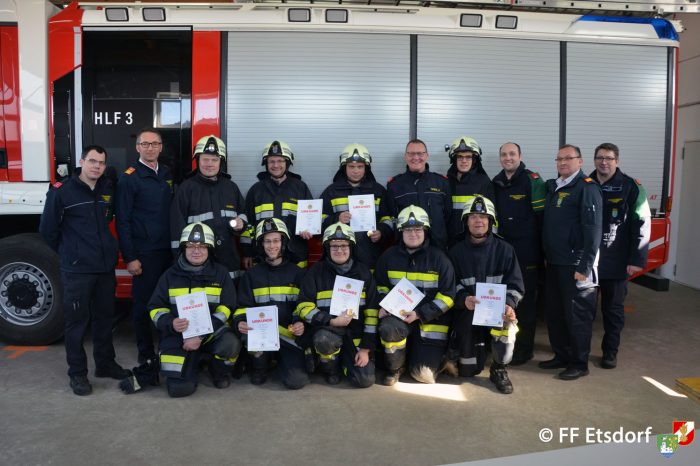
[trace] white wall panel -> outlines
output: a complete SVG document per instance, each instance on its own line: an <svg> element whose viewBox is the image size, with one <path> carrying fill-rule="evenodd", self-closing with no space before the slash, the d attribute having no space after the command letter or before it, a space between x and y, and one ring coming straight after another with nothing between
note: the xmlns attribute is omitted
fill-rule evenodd
<svg viewBox="0 0 700 466"><path fill-rule="evenodd" d="M316 198L330 182L338 167L338 155L345 145L356 141L366 145L374 158L373 170L378 181L382 184L402 167L402 152L409 135L410 52L408 35L272 32L231 32L228 41L228 63L226 89L226 138L229 154L229 171L244 193L257 180L256 175L261 169L260 154L266 143L276 139L284 140L291 146L296 158L292 170L300 174Z"/></svg>
<svg viewBox="0 0 700 466"><path fill-rule="evenodd" d="M418 40L418 102L417 135L426 142L431 156L431 170L446 173L449 163L444 147L457 137L463 135L471 136L479 142L484 153L484 167L491 178L501 170L498 158L498 149L506 140L521 144L526 165L546 178L554 176L555 167L554 160L558 143L560 86L559 43L529 40L435 36L421 36Z"/></svg>
<svg viewBox="0 0 700 466"><path fill-rule="evenodd" d="M647 191L651 208L656 209L660 207L663 178L666 108L667 68L666 59L668 49L661 47L578 43L569 43L567 47L567 142L579 146L583 152L585 171L593 171L593 152L596 146L603 142L614 142L620 149L620 168L631 176L640 179Z"/></svg>

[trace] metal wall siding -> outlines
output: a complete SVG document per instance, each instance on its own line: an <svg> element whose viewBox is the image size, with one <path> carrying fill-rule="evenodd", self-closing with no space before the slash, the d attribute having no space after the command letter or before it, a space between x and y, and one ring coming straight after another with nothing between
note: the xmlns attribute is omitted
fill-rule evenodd
<svg viewBox="0 0 700 466"><path fill-rule="evenodd" d="M583 152L585 172L593 171L593 152L596 146L603 142L614 142L620 149L620 168L631 176L640 179L647 191L651 209L660 207L663 180L667 75L666 48L661 47L578 43L568 43L567 106L567 142L579 146Z"/></svg>
<svg viewBox="0 0 700 466"><path fill-rule="evenodd" d="M444 146L459 136L466 135L475 138L482 147L484 167L491 178L501 170L497 150L505 141L515 141L521 145L525 162L529 168L540 172L545 177L553 175L559 127L559 42L488 38L473 38L438 36L420 36L418 42L418 137L426 141L431 157L431 170L446 173L449 165Z"/></svg>
<svg viewBox="0 0 700 466"><path fill-rule="evenodd" d="M403 148L408 138L409 122L409 36L331 33L257 32L230 32L229 36L226 102L227 140L229 155L228 169L244 193L257 179L255 175L261 170L260 155L264 145L275 139L283 140L290 145L295 155L293 170L301 175L316 198L330 182L338 167L338 156L345 145L356 141L366 145L374 158L373 170L378 181L384 185L386 178L401 170Z"/></svg>

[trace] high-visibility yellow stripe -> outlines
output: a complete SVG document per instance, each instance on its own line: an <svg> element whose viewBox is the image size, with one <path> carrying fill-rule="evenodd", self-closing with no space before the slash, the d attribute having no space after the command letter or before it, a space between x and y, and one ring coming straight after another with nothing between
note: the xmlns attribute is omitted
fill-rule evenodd
<svg viewBox="0 0 700 466"><path fill-rule="evenodd" d="M230 310L227 306L223 305L220 305L215 308L215 312L219 312L224 314L227 320L229 319L231 315L231 311Z"/></svg>
<svg viewBox="0 0 700 466"><path fill-rule="evenodd" d="M452 307L454 303L453 299L448 296L441 294L443 293L438 292L435 297L435 299L437 299L443 302L447 305L448 309Z"/></svg>
<svg viewBox="0 0 700 466"><path fill-rule="evenodd" d="M296 338L291 331L289 331L287 327L279 326L278 324L280 336L281 335L292 339Z"/></svg>
<svg viewBox="0 0 700 466"><path fill-rule="evenodd" d="M343 197L345 198L337 198L331 199L331 205L335 207L336 206L340 204L348 204L348 202L349 202L347 197Z"/></svg>
<svg viewBox="0 0 700 466"><path fill-rule="evenodd" d="M318 291L316 295L316 299L331 299L332 297L332 290L325 290L323 291Z"/></svg>
<svg viewBox="0 0 700 466"><path fill-rule="evenodd" d="M163 363L171 363L176 364L183 365L185 361L185 357L183 356L161 354L160 357L160 361Z"/></svg>
<svg viewBox="0 0 700 466"><path fill-rule="evenodd" d="M364 321L365 324L370 325L377 325L379 321L378 317L366 317Z"/></svg>
<svg viewBox="0 0 700 466"><path fill-rule="evenodd" d="M299 294L299 288L291 286L279 286L277 287L265 287L253 289L254 296L261 296L271 294Z"/></svg>
<svg viewBox="0 0 700 466"><path fill-rule="evenodd" d="M297 205L296 203L284 202L282 204L282 210L286 210L297 211Z"/></svg>
<svg viewBox="0 0 700 466"><path fill-rule="evenodd" d="M377 287L377 291L380 293L388 293L389 291L389 287L381 286L378 285Z"/></svg>
<svg viewBox="0 0 700 466"><path fill-rule="evenodd" d="M151 319L152 321L158 313L169 313L171 309L167 308L154 308L156 309L152 309L149 314Z"/></svg>
<svg viewBox="0 0 700 466"><path fill-rule="evenodd" d="M341 349L339 348L338 350L330 354L326 355L320 353L320 352L318 353L321 359L333 359L334 357L335 356L340 353Z"/></svg>
<svg viewBox="0 0 700 466"><path fill-rule="evenodd" d="M315 304L310 302L301 302L303 303L299 303L295 311L302 319L306 319L305 318L312 310L316 308Z"/></svg>
<svg viewBox="0 0 700 466"><path fill-rule="evenodd" d="M247 313L247 308L239 308L235 310L234 315L235 316L246 315Z"/></svg>
<svg viewBox="0 0 700 466"><path fill-rule="evenodd" d="M508 335L508 329L499 329L493 328L490 330L490 334L495 337L507 337Z"/></svg>
<svg viewBox="0 0 700 466"><path fill-rule="evenodd" d="M365 316L368 317L378 317L379 313L380 312L376 309L365 309Z"/></svg>
<svg viewBox="0 0 700 466"><path fill-rule="evenodd" d="M308 266L308 261L300 261L302 262L298 262L296 265L302 269L306 269Z"/></svg>
<svg viewBox="0 0 700 466"><path fill-rule="evenodd" d="M374 202L377 207L380 204L381 200L381 199L382 198L378 197L376 198L375 198Z"/></svg>
<svg viewBox="0 0 700 466"><path fill-rule="evenodd" d="M461 196L455 195L452 196L452 201L455 203L466 203L469 199L475 197L472 195L468 195L464 196L464 195Z"/></svg>
<svg viewBox="0 0 700 466"><path fill-rule="evenodd" d="M389 348L405 346L408 339L404 339L397 342L388 342L380 338L381 343L385 348Z"/></svg>
<svg viewBox="0 0 700 466"><path fill-rule="evenodd" d="M423 281L425 282L438 281L439 277L438 273L432 273L410 272L399 271L389 270L387 273L389 278L397 279L406 278L409 280Z"/></svg>
<svg viewBox="0 0 700 466"><path fill-rule="evenodd" d="M436 324L421 324L420 327L423 331L429 332L448 333L449 329L449 326Z"/></svg>
<svg viewBox="0 0 700 466"><path fill-rule="evenodd" d="M222 291L221 287L198 287L194 288L172 288L168 289L169 297L183 296L184 295L197 292L204 292L208 295L220 296Z"/></svg>
<svg viewBox="0 0 700 466"><path fill-rule="evenodd" d="M361 344L361 339L359 338L357 339L353 339L353 342L355 346L359 346L360 342Z"/></svg>
<svg viewBox="0 0 700 466"><path fill-rule="evenodd" d="M268 204L262 204L255 207L255 213L256 215L264 211L270 211L274 210L274 204L270 203Z"/></svg>

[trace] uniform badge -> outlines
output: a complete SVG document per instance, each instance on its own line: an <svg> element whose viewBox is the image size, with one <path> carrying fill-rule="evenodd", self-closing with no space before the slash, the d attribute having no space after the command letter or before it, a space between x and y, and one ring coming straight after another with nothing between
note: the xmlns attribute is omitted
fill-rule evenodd
<svg viewBox="0 0 700 466"><path fill-rule="evenodd" d="M611 214L613 218L617 218L618 214L618 210L617 208L613 208L612 210L612 214Z"/></svg>
<svg viewBox="0 0 700 466"><path fill-rule="evenodd" d="M558 197L556 206L559 207L561 207L561 205L564 200L570 193L566 192L558 192Z"/></svg>
<svg viewBox="0 0 700 466"><path fill-rule="evenodd" d="M510 195L509 197L514 200L520 200L526 197L524 194L518 194L516 195Z"/></svg>
<svg viewBox="0 0 700 466"><path fill-rule="evenodd" d="M673 430L674 434L678 437L678 445L682 446L686 446L693 442L694 438L694 421L673 421Z"/></svg>
<svg viewBox="0 0 700 466"><path fill-rule="evenodd" d="M674 434L661 434L657 436L657 449L660 454L666 458L670 458L674 454L678 448L678 437Z"/></svg>
<svg viewBox="0 0 700 466"><path fill-rule="evenodd" d="M133 173L137 170L134 167L130 167L126 169L124 173L128 175L134 174Z"/></svg>

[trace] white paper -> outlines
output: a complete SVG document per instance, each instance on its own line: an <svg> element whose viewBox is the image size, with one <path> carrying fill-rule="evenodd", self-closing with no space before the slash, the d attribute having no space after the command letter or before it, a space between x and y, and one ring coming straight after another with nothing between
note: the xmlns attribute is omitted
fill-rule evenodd
<svg viewBox="0 0 700 466"><path fill-rule="evenodd" d="M350 224L351 229L355 232L376 231L375 201L373 193L368 195L352 195L348 196L348 207L351 215Z"/></svg>
<svg viewBox="0 0 700 466"><path fill-rule="evenodd" d="M349 278L337 275L335 279L330 306L329 314L337 316L350 313L352 313L352 319L359 319L359 308L364 281Z"/></svg>
<svg viewBox="0 0 700 466"><path fill-rule="evenodd" d="M312 199L310 200L297 200L297 217L296 221L295 232L297 235L305 231L307 231L312 234L321 234L323 199Z"/></svg>
<svg viewBox="0 0 700 466"><path fill-rule="evenodd" d="M380 303L380 306L393 315L403 320L407 314L414 310L417 305L421 302L425 295L419 290L406 278L402 278L385 297Z"/></svg>
<svg viewBox="0 0 700 466"><path fill-rule="evenodd" d="M176 297L176 305L179 317L188 320L188 328L182 333L183 339L209 334L213 332L213 326L206 293L201 291Z"/></svg>
<svg viewBox="0 0 700 466"><path fill-rule="evenodd" d="M280 344L278 322L278 309L276 305L271 306L264 306L248 308L246 312L247 325L253 329L248 331L247 341L248 351L276 351L280 349Z"/></svg>
<svg viewBox="0 0 700 466"><path fill-rule="evenodd" d="M507 285L503 284L483 283L476 282L476 298L479 302L475 307L472 324L480 326L499 327L503 327L503 315L505 310Z"/></svg>

